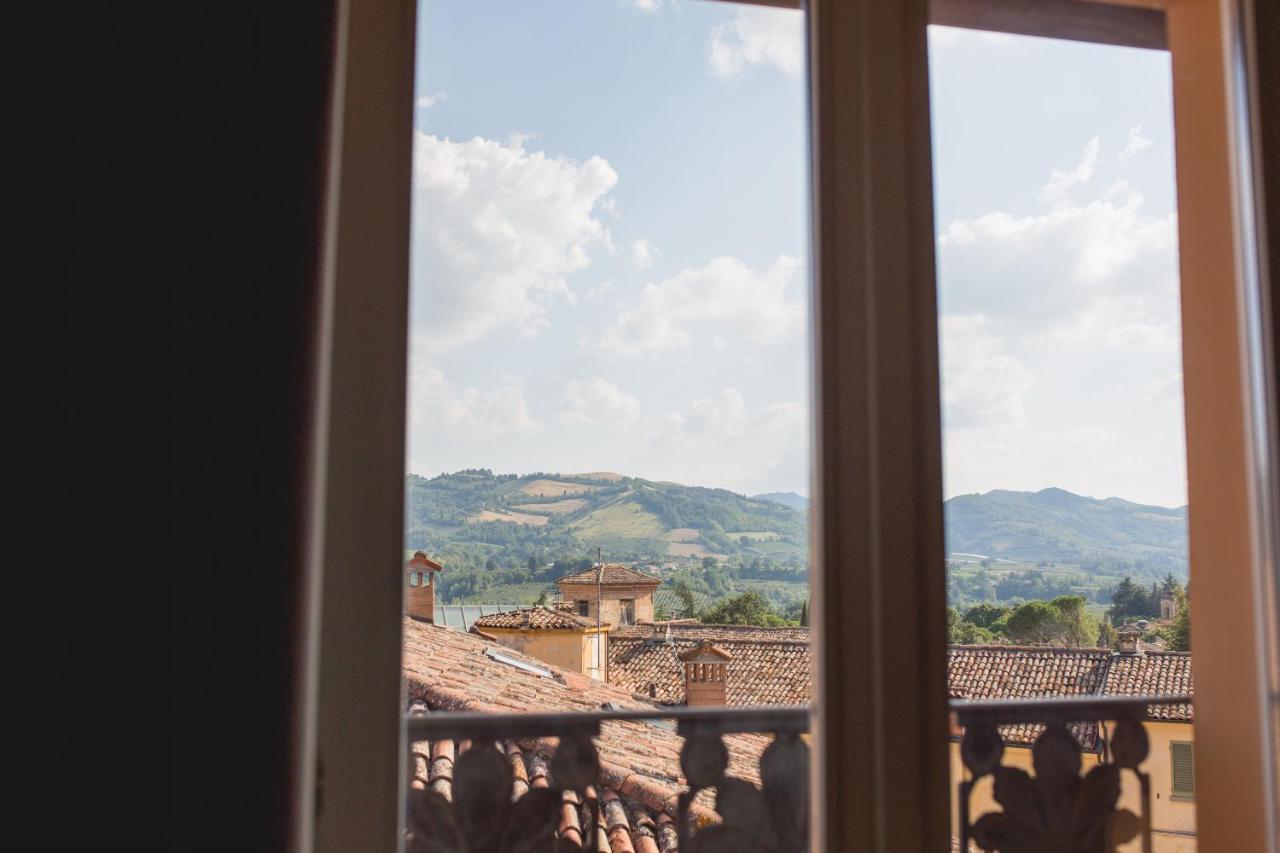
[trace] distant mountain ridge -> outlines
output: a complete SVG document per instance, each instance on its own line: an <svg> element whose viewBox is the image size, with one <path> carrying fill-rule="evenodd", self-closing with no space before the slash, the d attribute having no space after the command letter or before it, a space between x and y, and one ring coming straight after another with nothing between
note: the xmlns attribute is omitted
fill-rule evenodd
<svg viewBox="0 0 1280 853"><path fill-rule="evenodd" d="M793 491L786 492L773 492L754 495L753 499L773 502L802 511L807 511L810 503L808 498Z"/></svg>
<svg viewBox="0 0 1280 853"><path fill-rule="evenodd" d="M1117 498L1099 499L1078 495L1059 488L1047 488L1033 493L1003 490L956 496L945 502L946 546L949 554L979 555L1020 562L1077 564L1086 569L1115 563L1136 563L1157 572L1167 570L1185 577L1187 561L1187 507L1171 508L1140 504Z"/></svg>
<svg viewBox="0 0 1280 853"><path fill-rule="evenodd" d="M804 566L808 553L808 498L790 491L746 496L725 490L654 481L604 471L576 474L496 475L486 469L474 469L427 478L409 474L406 483L406 548L422 548L482 563L493 557L501 566L524 561L531 555L589 554L597 548L606 559L625 561L737 557L745 562L766 557L780 564ZM1097 499L1050 487L1036 492L1001 490L956 496L945 502L946 550L954 559L970 564L990 559L994 568L1011 563L1077 567L1088 575L1162 577L1168 571L1185 578L1187 559L1187 510L1139 504L1118 498Z"/></svg>
<svg viewBox="0 0 1280 853"><path fill-rule="evenodd" d="M783 564L804 565L808 551L807 514L783 503L741 495L727 490L653 481L602 471L578 474L496 475L486 469L472 469L428 478L409 474L406 483L406 548L483 552L488 556L539 553L590 552L597 548L606 559L625 560L719 557L770 558Z"/></svg>

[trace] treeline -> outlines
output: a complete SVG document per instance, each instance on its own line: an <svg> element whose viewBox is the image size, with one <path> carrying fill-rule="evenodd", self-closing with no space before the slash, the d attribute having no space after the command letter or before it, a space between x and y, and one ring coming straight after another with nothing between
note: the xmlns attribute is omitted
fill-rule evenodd
<svg viewBox="0 0 1280 853"><path fill-rule="evenodd" d="M808 600L797 603L795 607L780 612L760 592L748 591L728 598L711 607L699 609L694 605L695 597L689 585L683 581L676 581L671 588L680 605L672 612L655 612L655 618L660 621L676 618L695 618L706 624L745 625L764 627L785 627L808 626Z"/></svg>
<svg viewBox="0 0 1280 853"><path fill-rule="evenodd" d="M1163 638L1169 651L1190 651L1190 605L1186 591L1171 574L1164 581L1146 589L1126 576L1109 595L1112 604L1100 620L1087 611L1085 596L1065 595L1048 600L1033 600L1017 605L979 604L962 611L953 607L948 608L948 636L951 643L974 644L1006 643L1018 645L1053 645L1071 647L1117 647L1117 628L1142 620L1153 622L1160 618L1161 600L1170 596L1175 601L1175 617L1168 625L1149 625L1142 636L1148 643Z"/></svg>

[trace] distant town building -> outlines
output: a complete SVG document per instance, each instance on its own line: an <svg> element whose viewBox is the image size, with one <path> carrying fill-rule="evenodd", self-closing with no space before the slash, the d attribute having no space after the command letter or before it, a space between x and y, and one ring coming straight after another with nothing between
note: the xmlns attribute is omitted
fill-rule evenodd
<svg viewBox="0 0 1280 853"><path fill-rule="evenodd" d="M608 634L612 626L607 622L597 625L595 621L576 615L564 608L540 606L480 617L473 622L472 632L551 664L601 680L605 680L604 663L607 654Z"/></svg>
<svg viewBox="0 0 1280 853"><path fill-rule="evenodd" d="M654 593L660 584L660 579L643 573L629 567L615 564L598 564L588 569L560 578L556 584L564 601L572 603L574 612L578 615L594 621L606 622L616 626L627 626L654 621Z"/></svg>

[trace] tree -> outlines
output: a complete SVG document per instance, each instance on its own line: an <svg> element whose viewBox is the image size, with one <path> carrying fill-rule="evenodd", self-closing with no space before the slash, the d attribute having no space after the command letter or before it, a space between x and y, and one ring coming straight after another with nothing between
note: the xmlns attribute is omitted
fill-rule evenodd
<svg viewBox="0 0 1280 853"><path fill-rule="evenodd" d="M1096 637L1098 632L1097 622L1085 609L1085 597L1076 595L1058 596L1049 603L1056 612L1056 635L1053 640L1072 647L1088 646Z"/></svg>
<svg viewBox="0 0 1280 853"><path fill-rule="evenodd" d="M536 556L530 555L527 561L527 568L532 574L538 570L538 561Z"/></svg>
<svg viewBox="0 0 1280 853"><path fill-rule="evenodd" d="M994 638L990 631L983 627L974 624L961 616L955 608L948 608L947 617L948 641L954 644L969 644L990 643Z"/></svg>
<svg viewBox="0 0 1280 853"><path fill-rule="evenodd" d="M546 591L544 589L539 595L535 602L535 606L545 606L548 600Z"/></svg>
<svg viewBox="0 0 1280 853"><path fill-rule="evenodd" d="M731 624L767 627L781 626L785 624L784 620L772 611L767 600L757 592L749 591L724 601L703 614L703 621L710 624Z"/></svg>
<svg viewBox="0 0 1280 853"><path fill-rule="evenodd" d="M799 623L803 627L809 627L809 607L807 599L802 606Z"/></svg>
<svg viewBox="0 0 1280 853"><path fill-rule="evenodd" d="M673 595L681 602L681 610L680 615L686 618L695 617L695 605L693 592L686 581L682 579L676 581L671 587Z"/></svg>
<svg viewBox="0 0 1280 853"><path fill-rule="evenodd" d="M1133 582L1132 577L1126 576L1111 594L1112 604L1107 613L1108 617L1114 626L1134 619L1152 616L1158 613L1158 593L1154 605L1155 609L1153 613L1151 595Z"/></svg>
<svg viewBox="0 0 1280 853"><path fill-rule="evenodd" d="M1173 651L1191 651L1191 639L1189 601L1185 593L1180 588L1175 594L1177 604L1176 615L1171 625L1161 630L1161 635L1165 638L1168 650Z"/></svg>
<svg viewBox="0 0 1280 853"><path fill-rule="evenodd" d="M994 623L1010 614L1012 608L1001 606L983 603L970 608L963 616L964 620L978 627L990 629Z"/></svg>
<svg viewBox="0 0 1280 853"><path fill-rule="evenodd" d="M1055 639L1059 626L1058 621L1059 613L1057 609L1043 601L1031 601L1016 607L1008 619L1007 628L1010 637L1014 642L1022 644L1037 644L1048 643Z"/></svg>
<svg viewBox="0 0 1280 853"><path fill-rule="evenodd" d="M717 560L714 557L708 556L702 559L702 567L705 569L714 569L718 564Z"/></svg>
<svg viewBox="0 0 1280 853"><path fill-rule="evenodd" d="M1100 622L1097 640L1097 646L1100 648L1118 648L1118 636L1115 627L1109 622L1104 620Z"/></svg>

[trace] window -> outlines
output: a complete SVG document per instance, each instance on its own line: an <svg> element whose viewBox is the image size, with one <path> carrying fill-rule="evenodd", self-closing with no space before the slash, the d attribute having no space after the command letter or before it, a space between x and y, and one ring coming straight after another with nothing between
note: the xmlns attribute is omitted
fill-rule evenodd
<svg viewBox="0 0 1280 853"><path fill-rule="evenodd" d="M1193 742L1173 741L1170 744L1171 772L1171 797L1181 799L1193 799L1195 794Z"/></svg>
<svg viewBox="0 0 1280 853"><path fill-rule="evenodd" d="M620 624L626 626L635 624L635 599L620 599Z"/></svg>
<svg viewBox="0 0 1280 853"><path fill-rule="evenodd" d="M589 615L590 609L588 600L577 600L577 614L584 617Z"/></svg>
<svg viewBox="0 0 1280 853"><path fill-rule="evenodd" d="M937 668L945 590L938 577L942 557L936 391L930 238L926 83L922 80L925 2L819 3L812 3L815 224L819 253L813 261L822 310L813 319L820 332L815 518L821 531L815 621L825 633L817 680L826 686L818 719L817 802L829 802L814 839L819 848L859 847L913 851L936 847L946 770L929 743L946 726L942 702L919 672ZM369 543L399 544L377 522L399 510L404 458L391 448L404 423L364 422L355 413L398 412L404 377L404 271L407 204L368 205L368 198L404 200L410 94L404 91L407 28L368 19L404 11L353 5L348 61L337 81L339 117L331 193L337 231L326 266L334 323L321 354L341 368L327 374L322 416L335 429L318 453L328 517L356 521L323 526L316 560L322 624L314 648L353 649L351 655L318 657L318 714L307 760L323 759L325 810L310 808L315 785L303 784L299 815L315 814L321 851L342 849L340 830L369 839L390 821L369 811L363 835L353 803L388 803L382 794L403 755L377 727L386 725L378 704L350 686L390 684L385 668L396 665L380 618L397 609L376 595L354 595L391 562L370 559ZM1177 156L1187 164L1178 189L1190 198L1178 225L1201 238L1182 245L1188 323L1204 335L1188 335L1188 452L1203 463L1197 513L1199 566L1227 566L1200 623L1208 639L1222 628L1197 696L1197 724L1213 724L1224 739L1231 721L1239 721L1239 748L1202 756L1200 807L1215 802L1200 830L1247 840L1214 849L1260 849L1261 786L1233 788L1242 767L1258 777L1263 727L1230 688L1257 690L1254 653L1240 655L1231 620L1254 620L1247 587L1254 560L1246 486L1239 353L1248 341L1229 290L1246 277L1231 254L1230 224L1238 217L1223 176L1241 177L1226 157L1226 119L1234 118L1219 60L1227 40L1213 2L1170 3L1170 39L1184 50ZM366 480L376 481L377 512L344 512L367 500ZM895 791L892 808L874 808L876 797L854 798L865 791ZM934 9L1000 8L1001 3L954 4L937 0ZM343 712L356 696L366 708L354 719ZM370 573L343 572L363 559ZM349 730L375 739L342 737Z"/></svg>

